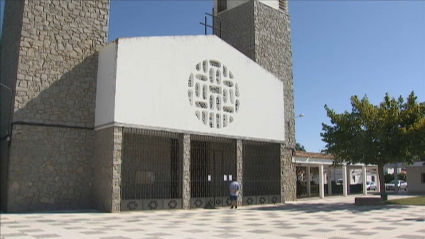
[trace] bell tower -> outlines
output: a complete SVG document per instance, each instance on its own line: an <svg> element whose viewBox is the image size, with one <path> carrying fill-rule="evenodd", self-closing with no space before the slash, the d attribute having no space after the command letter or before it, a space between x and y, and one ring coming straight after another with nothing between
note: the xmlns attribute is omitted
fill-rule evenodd
<svg viewBox="0 0 425 239"><path fill-rule="evenodd" d="M285 110L282 124L285 124L285 142L281 146L281 190L282 202L287 201L294 201L296 198L296 183L295 166L292 162L292 156L295 151L295 129L293 80L291 39L290 18L287 0L242 0L238 1L230 0L215 0L214 14L220 18L215 20L215 25L218 26L221 20L221 38L273 74L284 83L284 104Z"/></svg>
<svg viewBox="0 0 425 239"><path fill-rule="evenodd" d="M96 50L101 48L108 42L109 0L63 0L59 1L43 0L6 0L5 5L1 55L0 79L1 83L1 123L0 127L1 147L1 200L2 210L13 212L91 208L92 181L92 167L93 149L97 67L97 57Z"/></svg>

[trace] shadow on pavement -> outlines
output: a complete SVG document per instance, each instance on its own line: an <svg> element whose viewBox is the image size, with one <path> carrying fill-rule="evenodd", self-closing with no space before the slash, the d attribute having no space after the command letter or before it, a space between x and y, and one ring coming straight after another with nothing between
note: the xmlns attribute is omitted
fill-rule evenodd
<svg viewBox="0 0 425 239"><path fill-rule="evenodd" d="M354 213L358 213L372 211L380 211L396 209L401 209L409 207L404 205L382 205L366 206L362 206L354 205L354 203L332 203L334 204L326 203L311 203L309 204L290 204L271 206L264 206L246 209L247 210L272 211L280 211L297 212L310 213L325 212L346 211L350 211Z"/></svg>

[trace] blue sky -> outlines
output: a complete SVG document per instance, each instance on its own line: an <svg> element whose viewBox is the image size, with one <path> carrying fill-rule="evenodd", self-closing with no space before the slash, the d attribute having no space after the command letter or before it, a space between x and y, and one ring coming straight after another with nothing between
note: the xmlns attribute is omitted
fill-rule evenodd
<svg viewBox="0 0 425 239"><path fill-rule="evenodd" d="M321 140L322 122L329 123L324 107L325 103L338 112L352 109L349 100L352 95L367 96L372 103L377 104L381 102L386 92L396 97L401 96L405 97L414 90L420 101L425 101L425 1L300 1L292 0L289 4L291 17L293 61L295 96L295 114L305 113L304 117L296 119L296 138L309 152L318 152L326 146ZM158 0L145 1L141 0L112 0L111 5L109 36L110 41L120 37L148 36L187 35L204 34L204 27L198 23L204 20L205 12L210 13L213 6L213 0L164 1Z"/></svg>
<svg viewBox="0 0 425 239"><path fill-rule="evenodd" d="M293 62L296 114L305 113L304 117L296 119L296 138L308 151L317 152L324 148L325 144L321 140L322 122L329 123L324 107L325 103L338 112L351 109L350 100L351 95L367 96L375 104L379 104L383 99L386 92L397 97L401 95L405 97L414 90L420 101L425 101L425 1L298 1L294 0L289 2L291 20L293 51ZM198 23L204 20L205 12L211 12L213 0L194 1L118 1L112 1L110 24L110 40L120 37L135 36L190 35L204 34L204 27Z"/></svg>

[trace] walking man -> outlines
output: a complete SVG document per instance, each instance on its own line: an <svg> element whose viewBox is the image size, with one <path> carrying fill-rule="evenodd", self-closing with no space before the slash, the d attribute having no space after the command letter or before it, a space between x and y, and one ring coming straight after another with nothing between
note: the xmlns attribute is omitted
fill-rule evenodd
<svg viewBox="0 0 425 239"><path fill-rule="evenodd" d="M237 209L237 205L238 193L240 190L240 185L235 179L230 185L229 189L230 191L230 195L231 205L230 209L233 209L234 206L236 210Z"/></svg>

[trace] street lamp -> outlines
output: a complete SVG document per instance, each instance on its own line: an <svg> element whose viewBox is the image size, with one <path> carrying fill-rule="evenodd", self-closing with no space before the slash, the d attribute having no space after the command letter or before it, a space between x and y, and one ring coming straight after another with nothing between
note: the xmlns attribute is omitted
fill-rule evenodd
<svg viewBox="0 0 425 239"><path fill-rule="evenodd" d="M295 117L295 118L304 117L304 114L302 112L301 114Z"/></svg>

